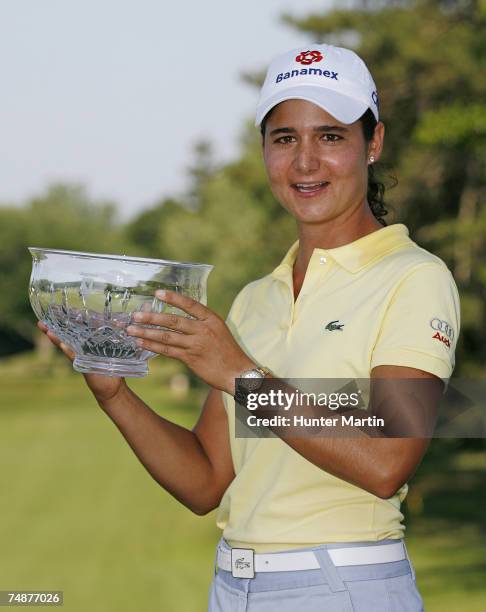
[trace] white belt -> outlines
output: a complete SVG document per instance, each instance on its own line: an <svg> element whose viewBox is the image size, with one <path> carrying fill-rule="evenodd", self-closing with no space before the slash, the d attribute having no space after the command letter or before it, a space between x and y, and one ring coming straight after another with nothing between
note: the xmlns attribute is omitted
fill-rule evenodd
<svg viewBox="0 0 486 612"><path fill-rule="evenodd" d="M238 577L240 573L268 572L293 571L319 569L320 565L317 558L312 551L262 554L257 554L251 549L234 548L227 551L218 547L217 564L220 569L231 571L233 575ZM327 549L330 557L335 566L369 565L370 564L396 562L407 558L403 542L399 541L398 543L355 547Z"/></svg>

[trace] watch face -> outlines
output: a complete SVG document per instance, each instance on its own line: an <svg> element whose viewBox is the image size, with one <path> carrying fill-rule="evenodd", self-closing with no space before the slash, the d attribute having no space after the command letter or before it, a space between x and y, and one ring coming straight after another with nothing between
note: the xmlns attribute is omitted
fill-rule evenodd
<svg viewBox="0 0 486 612"><path fill-rule="evenodd" d="M242 372L235 380L236 389L235 390L235 396L240 395L243 397L252 392L259 390L263 383L266 375L264 370L255 369L253 369ZM241 400L240 403L245 404L245 401Z"/></svg>
<svg viewBox="0 0 486 612"><path fill-rule="evenodd" d="M240 378L238 388L242 390L246 393L256 391L261 386L262 382L261 378L255 378L247 378L241 379Z"/></svg>
<svg viewBox="0 0 486 612"><path fill-rule="evenodd" d="M244 372L241 376L238 381L240 390L241 389L246 393L258 390L261 386L263 382L264 377L261 372L255 369Z"/></svg>
<svg viewBox="0 0 486 612"><path fill-rule="evenodd" d="M262 378L262 374L259 371L255 370L250 370L246 372L245 373L243 377L244 378Z"/></svg>

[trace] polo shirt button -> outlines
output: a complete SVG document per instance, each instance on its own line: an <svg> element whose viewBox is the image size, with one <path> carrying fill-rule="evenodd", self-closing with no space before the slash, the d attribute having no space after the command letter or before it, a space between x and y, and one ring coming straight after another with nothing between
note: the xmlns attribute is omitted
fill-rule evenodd
<svg viewBox="0 0 486 612"><path fill-rule="evenodd" d="M282 330L287 330L289 327L290 326L286 323L280 323L279 328Z"/></svg>
<svg viewBox="0 0 486 612"><path fill-rule="evenodd" d="M320 264L324 264L327 263L327 258L323 256L321 256L319 260L320 262Z"/></svg>

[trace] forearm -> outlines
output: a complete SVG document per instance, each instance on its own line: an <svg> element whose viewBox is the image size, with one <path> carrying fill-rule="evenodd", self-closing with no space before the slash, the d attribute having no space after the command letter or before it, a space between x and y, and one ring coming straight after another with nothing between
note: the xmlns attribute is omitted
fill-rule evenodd
<svg viewBox="0 0 486 612"><path fill-rule="evenodd" d="M411 419L397 419L397 413L403 416L410 411L410 406L406 409L397 394L384 393L385 402L373 402L374 408L351 410L347 404L344 412L329 409L325 406L298 402L295 393L296 389L282 380L268 376L259 390L259 395L268 398L282 393L286 400L277 407L271 406L266 399L263 405L255 408L257 401L253 402L251 414L263 418L280 417L269 423L272 431L299 454L321 469L381 497L388 498L410 477L426 449L427 441L422 433L424 428L410 425ZM377 406L383 419L363 418L374 414ZM378 429L374 423L382 420L386 427ZM412 403L412 414L418 414L419 410ZM243 418L251 412L244 409ZM377 399L383 399L382 394L376 394ZM305 425L300 424L305 418Z"/></svg>
<svg viewBox="0 0 486 612"><path fill-rule="evenodd" d="M401 484L396 462L397 457L393 446L396 441L388 439L367 437L363 433L363 437L343 438L324 437L314 438L287 438L283 440L297 452L316 466L381 498L388 498L392 496Z"/></svg>
<svg viewBox="0 0 486 612"><path fill-rule="evenodd" d="M98 401L99 405L114 423L128 443L137 457L156 481L180 502L197 514L203 514L215 505L211 464L195 433L169 421L156 413L139 398L127 385L123 384L119 392L113 399Z"/></svg>
<svg viewBox="0 0 486 612"><path fill-rule="evenodd" d="M287 444L306 459L321 469L335 476L362 488L380 497L390 497L395 491L389 492L394 488L393 479L395 458L393 450L393 441L385 438L371 437L367 434L353 427L340 426L338 431L322 429L317 435L312 435L310 431L308 436L293 437L288 427L275 427L271 429ZM332 411L321 407L320 413L327 418L333 418L337 415Z"/></svg>

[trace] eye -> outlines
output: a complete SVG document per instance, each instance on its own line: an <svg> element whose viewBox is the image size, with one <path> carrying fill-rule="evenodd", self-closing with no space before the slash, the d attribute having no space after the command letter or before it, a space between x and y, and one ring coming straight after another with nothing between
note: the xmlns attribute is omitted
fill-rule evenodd
<svg viewBox="0 0 486 612"><path fill-rule="evenodd" d="M287 136L282 136L278 138L274 141L277 144L290 144L295 138L296 137L289 135L285 135Z"/></svg>
<svg viewBox="0 0 486 612"><path fill-rule="evenodd" d="M325 133L327 134L323 134L321 138L326 142L332 143L337 142L340 140L342 140L342 136L332 133Z"/></svg>

